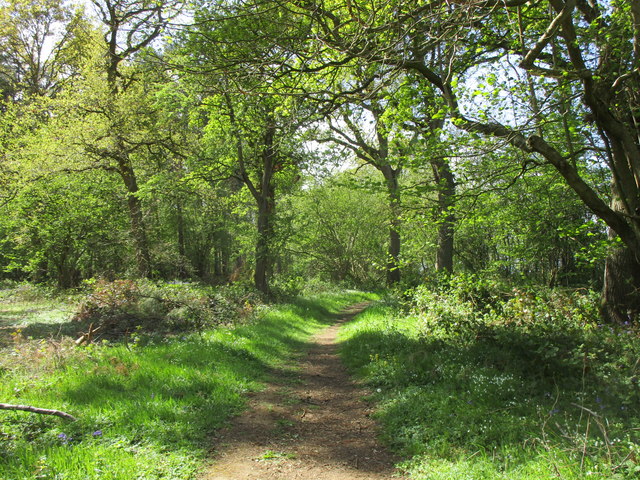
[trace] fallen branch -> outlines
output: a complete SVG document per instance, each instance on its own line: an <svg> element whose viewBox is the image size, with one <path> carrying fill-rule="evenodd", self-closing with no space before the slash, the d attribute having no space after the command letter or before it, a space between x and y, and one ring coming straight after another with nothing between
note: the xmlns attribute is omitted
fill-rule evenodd
<svg viewBox="0 0 640 480"><path fill-rule="evenodd" d="M24 405L16 405L10 404L0 403L0 410L17 410L40 414L49 415L53 415L69 420L73 421L77 421L77 419L71 415L67 413L58 410L38 408L36 407Z"/></svg>
<svg viewBox="0 0 640 480"><path fill-rule="evenodd" d="M82 343L86 343L88 345L92 343L94 335L101 330L102 326L98 326L98 327L94 329L93 327L93 323L91 323L88 332L83 334L77 339L75 340L75 344L77 345L81 345Z"/></svg>

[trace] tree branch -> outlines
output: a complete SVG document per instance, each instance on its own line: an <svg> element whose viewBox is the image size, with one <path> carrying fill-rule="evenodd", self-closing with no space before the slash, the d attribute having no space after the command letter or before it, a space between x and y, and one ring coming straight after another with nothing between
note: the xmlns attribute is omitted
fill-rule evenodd
<svg viewBox="0 0 640 480"><path fill-rule="evenodd" d="M554 37L561 25L568 16L571 15L576 4L576 0L567 0L566 4L558 15L553 20L547 29L533 46L526 54L520 64L520 68L527 69L532 66L534 62L540 53L546 46L550 40Z"/></svg>
<svg viewBox="0 0 640 480"><path fill-rule="evenodd" d="M0 403L0 410L14 410L25 411L33 413L48 415L52 415L60 417L69 420L73 421L77 421L77 419L68 413L57 410L51 409L47 409L24 405L19 405Z"/></svg>

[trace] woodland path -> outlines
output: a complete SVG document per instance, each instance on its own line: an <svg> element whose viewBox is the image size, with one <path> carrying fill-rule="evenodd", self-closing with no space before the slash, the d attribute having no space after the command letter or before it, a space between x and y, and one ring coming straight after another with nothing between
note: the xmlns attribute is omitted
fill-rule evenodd
<svg viewBox="0 0 640 480"><path fill-rule="evenodd" d="M376 424L370 417L371 407L365 400L366 391L349 377L338 356L336 338L339 327L364 309L367 303L352 306L340 313L338 322L313 337L309 349L301 358L297 368L277 371L265 390L252 396L249 409L234 420L231 426L219 432L215 438L212 465L200 476L201 480L386 480L399 476L393 467L394 459L376 440Z"/></svg>

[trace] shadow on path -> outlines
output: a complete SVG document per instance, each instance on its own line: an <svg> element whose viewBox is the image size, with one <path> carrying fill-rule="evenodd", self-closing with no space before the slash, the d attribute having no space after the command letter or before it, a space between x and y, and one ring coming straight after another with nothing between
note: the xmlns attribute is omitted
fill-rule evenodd
<svg viewBox="0 0 640 480"><path fill-rule="evenodd" d="M368 305L364 303L353 306L342 312L337 323L314 337L307 351L300 357L298 366L274 372L274 377L266 390L253 396L250 409L235 420L230 427L218 433L214 441L214 464L202 475L201 480L276 480L306 479L329 480L367 480L390 479L395 473L393 467L394 459L377 441L376 425L370 417L371 409L365 399L366 392L351 379L339 359L335 339L340 325L351 319Z"/></svg>

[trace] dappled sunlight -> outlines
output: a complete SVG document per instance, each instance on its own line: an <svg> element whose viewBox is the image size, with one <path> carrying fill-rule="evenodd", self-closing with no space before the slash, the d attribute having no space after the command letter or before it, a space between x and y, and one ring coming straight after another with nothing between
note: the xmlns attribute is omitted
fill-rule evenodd
<svg viewBox="0 0 640 480"><path fill-rule="evenodd" d="M419 316L401 317L391 307L370 309L368 317L346 327L342 350L348 364L358 371L377 392L376 399L381 404L377 416L384 425L385 439L411 460L405 466L415 474L434 472L434 478L447 478L463 471L474 472L480 478L525 478L536 474L543 478L555 478L557 469L571 471L570 477L584 475L599 462L615 456L615 462L624 462L633 441L637 442L637 418L633 405L640 404L640 392L629 383L630 376L624 374L619 348L626 348L619 336L591 336L588 331L558 327L555 331L516 328L512 325L485 324L465 335L429 334Z"/></svg>

